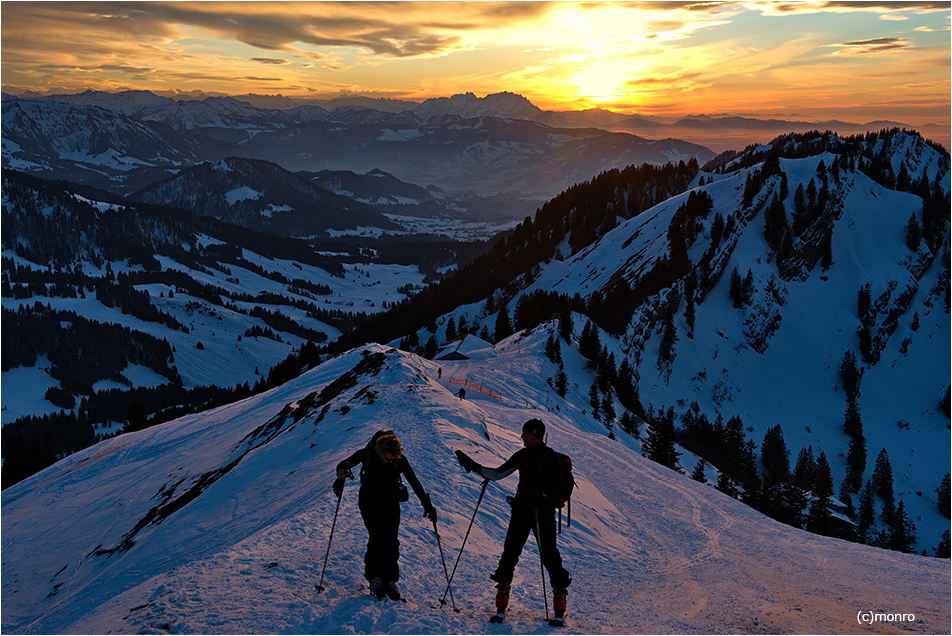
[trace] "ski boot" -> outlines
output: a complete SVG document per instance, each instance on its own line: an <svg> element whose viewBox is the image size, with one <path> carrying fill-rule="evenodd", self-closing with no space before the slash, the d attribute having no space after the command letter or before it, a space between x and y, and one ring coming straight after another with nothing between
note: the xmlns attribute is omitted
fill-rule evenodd
<svg viewBox="0 0 952 636"><path fill-rule="evenodd" d="M397 587L397 583L393 581L387 581L383 586L383 591L386 596L391 600L401 600L401 595Z"/></svg>
<svg viewBox="0 0 952 636"><path fill-rule="evenodd" d="M495 601L497 613L489 619L491 623L503 623L508 605L511 587L511 581L506 582L499 582L496 586L497 592L495 597Z"/></svg>
<svg viewBox="0 0 952 636"><path fill-rule="evenodd" d="M560 627L564 625L564 620L566 608L566 604L567 590L564 588L553 589L553 598L554 618L549 621L549 625Z"/></svg>
<svg viewBox="0 0 952 636"><path fill-rule="evenodd" d="M373 577L370 581L370 593L374 596L379 600L383 599L386 594L385 587L381 577Z"/></svg>

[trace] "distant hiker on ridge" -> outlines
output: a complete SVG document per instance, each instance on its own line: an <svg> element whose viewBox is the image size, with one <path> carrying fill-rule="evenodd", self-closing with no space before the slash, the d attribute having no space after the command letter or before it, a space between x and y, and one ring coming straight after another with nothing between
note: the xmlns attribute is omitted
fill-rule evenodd
<svg viewBox="0 0 952 636"><path fill-rule="evenodd" d="M403 453L401 443L392 431L377 431L365 448L358 450L337 465L337 478L333 485L334 494L341 497L346 477L354 479L350 469L358 464L363 464L360 473L361 482L358 499L360 513L368 532L368 540L365 558L365 575L370 583L370 591L379 599L385 596L395 600L401 598L396 584L399 579L399 545L398 534L400 519L400 504L409 500L409 494L401 479L401 473L405 476L424 508L424 516L436 523L437 514L435 509Z"/></svg>
<svg viewBox="0 0 952 636"><path fill-rule="evenodd" d="M555 508L563 506L558 494L562 487L563 474L559 455L544 444L545 425L540 419L530 419L524 424L521 436L525 447L496 469L484 467L460 450L455 451L460 465L468 472L474 472L489 480L499 480L519 470L519 481L515 497L511 500L512 512L502 554L496 570L490 577L497 585L496 605L497 613L494 622L502 621L507 608L514 570L530 532L534 532L538 542L542 563L548 572L553 590L553 602L557 624L561 624L565 612L567 589L572 580L562 561L556 542Z"/></svg>

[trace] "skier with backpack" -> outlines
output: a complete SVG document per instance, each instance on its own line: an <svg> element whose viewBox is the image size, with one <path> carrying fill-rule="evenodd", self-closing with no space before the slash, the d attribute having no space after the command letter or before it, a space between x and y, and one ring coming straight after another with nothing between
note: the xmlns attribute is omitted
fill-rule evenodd
<svg viewBox="0 0 952 636"><path fill-rule="evenodd" d="M365 575L370 583L370 592L379 599L386 597L397 601L401 598L397 585L399 578L399 545L398 534L400 519L400 504L409 500L409 494L401 478L403 474L424 507L424 517L432 520L435 528L437 516L436 510L403 453L401 443L392 431L378 431L366 446L358 450L337 465L337 477L333 485L334 494L340 499L346 478L354 479L350 469L361 463L360 477L361 481L358 497L358 506L368 533L368 540L365 558Z"/></svg>
<svg viewBox="0 0 952 636"><path fill-rule="evenodd" d="M455 451L460 465L468 472L474 472L487 480L500 480L519 470L519 481L515 497L510 500L512 511L502 554L496 570L490 577L496 584L496 615L490 620L500 623L505 617L514 570L530 532L536 535L542 564L548 572L553 591L554 618L550 624L564 625L567 589L572 580L562 561L556 542L555 509L564 506L574 484L571 474L571 461L565 456L549 448L545 443L545 425L540 419L529 419L523 426L521 437L525 446L496 469L483 466L459 450Z"/></svg>

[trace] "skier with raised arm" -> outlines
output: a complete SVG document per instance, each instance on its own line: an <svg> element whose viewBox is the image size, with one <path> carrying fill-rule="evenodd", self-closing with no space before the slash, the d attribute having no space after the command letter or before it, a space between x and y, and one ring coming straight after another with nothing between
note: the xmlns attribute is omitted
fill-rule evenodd
<svg viewBox="0 0 952 636"><path fill-rule="evenodd" d="M530 532L535 534L539 547L542 564L548 572L553 591L553 602L555 613L554 626L563 624L566 605L567 588L572 580L562 561L556 542L555 509L565 503L559 499L563 476L559 455L545 444L545 425L540 419L531 419L523 425L521 436L524 446L498 468L489 468L478 463L460 450L455 451L460 465L468 472L474 472L488 480L500 480L519 470L519 481L515 497L511 501L512 512L502 554L495 572L490 577L496 584L496 614L492 622L502 622L507 608L514 570Z"/></svg>

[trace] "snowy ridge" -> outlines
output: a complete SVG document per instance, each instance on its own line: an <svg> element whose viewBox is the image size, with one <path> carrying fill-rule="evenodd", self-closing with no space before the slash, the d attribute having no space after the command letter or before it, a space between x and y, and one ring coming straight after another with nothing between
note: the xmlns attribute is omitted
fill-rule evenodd
<svg viewBox="0 0 952 636"><path fill-rule="evenodd" d="M432 362L379 345L368 345L331 360L283 386L232 405L109 440L70 457L3 492L3 630L8 633L532 633L546 631L537 551L530 541L517 568L509 621L491 630L487 623L494 591L488 577L500 552L509 512L504 497L515 489L515 478L489 485L452 586L460 613L438 606L446 584L432 529L415 498L403 506L401 531L401 587L409 604L379 603L359 596L365 533L356 509L357 483L347 482L321 594L316 593L336 501L330 491L335 463L367 441L374 430L392 428L402 440L407 456L439 511L439 527L447 562L454 562L481 485L457 465L452 450L462 448L483 464L499 463L518 448L521 422L539 416L548 424L550 445L573 456L578 487L573 498L572 523L558 539L574 581L569 591L568 633L856 632L858 612L876 610L903 613L903 623L877 627L938 634L949 627L947 562L885 551L809 534L775 522L710 488L642 458L635 438L608 439L605 429L583 413L591 375L575 349L563 348L572 388L563 400L545 382L555 369L542 353L548 327L504 340L486 360ZM450 376L465 377L502 393L502 398L457 399L444 382Z"/></svg>

